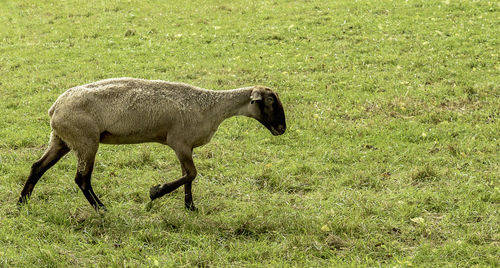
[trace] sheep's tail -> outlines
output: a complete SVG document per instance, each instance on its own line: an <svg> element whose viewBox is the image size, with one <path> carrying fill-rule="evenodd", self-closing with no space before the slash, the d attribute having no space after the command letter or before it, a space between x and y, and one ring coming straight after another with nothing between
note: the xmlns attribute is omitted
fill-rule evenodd
<svg viewBox="0 0 500 268"><path fill-rule="evenodd" d="M52 117L53 113L54 115L55 107L57 102L55 103L54 103L48 111L49 117Z"/></svg>

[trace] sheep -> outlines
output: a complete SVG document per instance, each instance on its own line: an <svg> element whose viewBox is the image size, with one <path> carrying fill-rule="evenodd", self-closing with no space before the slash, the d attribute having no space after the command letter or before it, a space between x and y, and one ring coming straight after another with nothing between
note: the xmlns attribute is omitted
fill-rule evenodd
<svg viewBox="0 0 500 268"><path fill-rule="evenodd" d="M153 142L167 145L173 149L181 165L182 177L174 181L150 187L149 197L152 201L184 185L185 195L185 207L190 210L195 210L191 190L197 171L192 158L193 149L208 143L222 122L231 116L242 115L256 119L274 135L282 135L286 129L285 114L280 99L275 92L265 86L254 86L222 91L209 90L182 83L176 83L159 80L149 80L130 78L112 78L71 88L59 96L49 111L51 131L49 145L42 157L32 165L30 173L18 200L19 205L27 202L36 184L43 174L72 149L77 154L77 169L75 181L92 207L97 211L107 209L94 192L91 185L91 176L99 143L108 144L131 144Z"/></svg>

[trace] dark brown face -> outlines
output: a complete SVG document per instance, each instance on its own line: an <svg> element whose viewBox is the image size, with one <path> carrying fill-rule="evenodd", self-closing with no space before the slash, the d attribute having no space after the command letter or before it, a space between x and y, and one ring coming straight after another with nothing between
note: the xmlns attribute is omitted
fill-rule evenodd
<svg viewBox="0 0 500 268"><path fill-rule="evenodd" d="M261 91L261 95L262 99L253 101L255 105L258 105L261 115L257 120L267 128L274 136L281 135L285 132L286 128L285 114L281 102L276 93L266 87L265 89Z"/></svg>

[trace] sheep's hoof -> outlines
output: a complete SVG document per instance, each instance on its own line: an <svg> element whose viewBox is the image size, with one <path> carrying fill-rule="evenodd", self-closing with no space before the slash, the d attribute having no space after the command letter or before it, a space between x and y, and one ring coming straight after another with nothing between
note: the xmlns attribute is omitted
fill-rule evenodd
<svg viewBox="0 0 500 268"><path fill-rule="evenodd" d="M157 198L161 196L161 192L162 188L161 185L155 185L157 186L152 186L150 189L150 195L149 193L150 197L151 201L152 201Z"/></svg>
<svg viewBox="0 0 500 268"><path fill-rule="evenodd" d="M195 207L193 203L188 204L187 202L185 205L185 207L186 209L191 211L196 212L198 211L198 208Z"/></svg>
<svg viewBox="0 0 500 268"><path fill-rule="evenodd" d="M20 196L17 202L17 205L20 206L27 202L27 197L25 196Z"/></svg>
<svg viewBox="0 0 500 268"><path fill-rule="evenodd" d="M17 204L17 209L20 210L26 203L27 205L28 199L25 195L24 197L22 196L18 199Z"/></svg>

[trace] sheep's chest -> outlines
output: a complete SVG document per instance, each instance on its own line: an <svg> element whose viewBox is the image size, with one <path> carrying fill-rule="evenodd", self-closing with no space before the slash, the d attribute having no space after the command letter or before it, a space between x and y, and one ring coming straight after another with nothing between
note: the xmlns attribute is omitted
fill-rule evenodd
<svg viewBox="0 0 500 268"><path fill-rule="evenodd" d="M192 148L201 146L206 144L209 143L218 128L218 126L212 127L213 126L208 126L204 124L200 124L198 128L195 131L193 137L194 138L192 142L193 146L194 147Z"/></svg>

